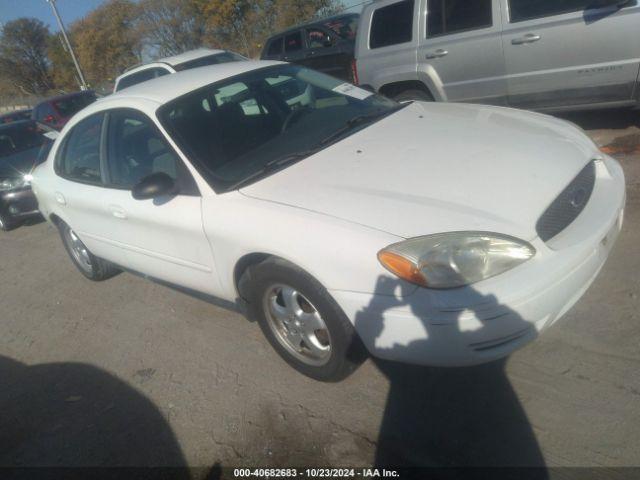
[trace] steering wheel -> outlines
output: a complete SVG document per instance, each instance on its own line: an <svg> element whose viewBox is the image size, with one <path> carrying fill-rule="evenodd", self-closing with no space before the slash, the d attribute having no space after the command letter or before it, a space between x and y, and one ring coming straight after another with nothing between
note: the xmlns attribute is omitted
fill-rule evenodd
<svg viewBox="0 0 640 480"><path fill-rule="evenodd" d="M310 112L309 106L305 106L291 110L285 119L280 132L281 134L288 130L290 126L294 123L294 120L298 118L302 115Z"/></svg>

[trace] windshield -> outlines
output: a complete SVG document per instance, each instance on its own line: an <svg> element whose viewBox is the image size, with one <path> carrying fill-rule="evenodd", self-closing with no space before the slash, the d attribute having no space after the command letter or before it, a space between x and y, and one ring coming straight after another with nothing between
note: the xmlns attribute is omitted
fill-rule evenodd
<svg viewBox="0 0 640 480"><path fill-rule="evenodd" d="M231 52L225 52L223 53L215 54L189 61L174 66L175 71L181 71L199 67L232 62L239 61L243 61L248 59Z"/></svg>
<svg viewBox="0 0 640 480"><path fill-rule="evenodd" d="M9 158L21 152L39 147L46 143L52 142L48 138L44 136L44 131L37 126L34 122L21 122L0 129L0 161Z"/></svg>
<svg viewBox="0 0 640 480"><path fill-rule="evenodd" d="M80 94L58 100L52 102L55 108L62 117L70 117L96 100L95 94L91 93L87 93L83 94Z"/></svg>
<svg viewBox="0 0 640 480"><path fill-rule="evenodd" d="M397 103L326 75L294 65L278 65L248 72L194 91L167 104L158 111L160 121L217 192L231 190L258 179L320 150L400 108Z"/></svg>

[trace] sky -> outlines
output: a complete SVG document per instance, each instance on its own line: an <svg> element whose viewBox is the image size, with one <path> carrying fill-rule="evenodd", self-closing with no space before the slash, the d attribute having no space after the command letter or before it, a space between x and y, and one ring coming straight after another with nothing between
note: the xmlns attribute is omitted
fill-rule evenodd
<svg viewBox="0 0 640 480"><path fill-rule="evenodd" d="M50 6L46 0L0 0L0 22L4 23L20 17L34 17L40 19L54 31L58 30L55 18ZM71 23L75 20L82 17L88 12L105 1L103 0L56 0L56 5L64 23L67 25ZM359 5L365 0L343 0L346 7L356 6L348 10L350 12L358 12L363 8Z"/></svg>

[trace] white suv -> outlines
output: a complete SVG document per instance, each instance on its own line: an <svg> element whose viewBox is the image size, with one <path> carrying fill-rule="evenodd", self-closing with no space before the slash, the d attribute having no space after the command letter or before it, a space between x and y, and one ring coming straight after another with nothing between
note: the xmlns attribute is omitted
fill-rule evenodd
<svg viewBox="0 0 640 480"><path fill-rule="evenodd" d="M247 58L231 51L201 48L189 51L173 56L159 59L154 62L132 67L127 70L115 80L114 93L123 89L148 80L169 74L198 67L237 61L245 61Z"/></svg>
<svg viewBox="0 0 640 480"><path fill-rule="evenodd" d="M383 0L366 6L361 17L356 46L357 72L360 84L400 101L425 100L483 103L541 110L571 110L581 108L635 106L639 98L638 77L640 62L640 8L635 0Z"/></svg>

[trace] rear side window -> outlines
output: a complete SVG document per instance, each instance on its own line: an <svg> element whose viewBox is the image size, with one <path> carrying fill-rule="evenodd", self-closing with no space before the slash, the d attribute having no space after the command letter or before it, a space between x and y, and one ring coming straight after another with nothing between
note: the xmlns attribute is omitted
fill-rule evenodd
<svg viewBox="0 0 640 480"><path fill-rule="evenodd" d="M272 56L282 55L281 54L283 50L284 39L282 36L271 41L267 53L267 55Z"/></svg>
<svg viewBox="0 0 640 480"><path fill-rule="evenodd" d="M290 34L285 37L285 51L290 52L300 50L302 49L302 36L300 31Z"/></svg>
<svg viewBox="0 0 640 480"><path fill-rule="evenodd" d="M123 89L155 78L169 74L169 71L163 68L149 68L139 72L135 73L122 78L119 82L117 86L117 92Z"/></svg>
<svg viewBox="0 0 640 480"><path fill-rule="evenodd" d="M406 0L386 6L376 10L373 15L370 36L370 48L374 49L408 42L412 40L414 0Z"/></svg>
<svg viewBox="0 0 640 480"><path fill-rule="evenodd" d="M89 93L80 94L58 100L53 101L53 105L59 114L63 117L70 117L90 104L97 100L94 92L87 92Z"/></svg>
<svg viewBox="0 0 640 480"><path fill-rule="evenodd" d="M206 66L225 63L247 60L243 57L231 52L224 52L222 53L216 54L200 58L179 64L173 68L177 71L181 71Z"/></svg>
<svg viewBox="0 0 640 480"><path fill-rule="evenodd" d="M597 8L599 2L592 0L509 0L510 14L510 18L511 22L517 22L557 15L573 12L586 10L592 8ZM630 2L629 5L635 4Z"/></svg>
<svg viewBox="0 0 640 480"><path fill-rule="evenodd" d="M69 134L63 147L63 152L57 166L57 172L62 176L70 180L86 183L97 184L101 184L100 161L100 151L102 127L104 119L104 114L100 113L87 118L76 125Z"/></svg>
<svg viewBox="0 0 640 480"><path fill-rule="evenodd" d="M428 0L428 6L427 29L427 36L431 37L490 27L493 23L492 18L492 0Z"/></svg>

